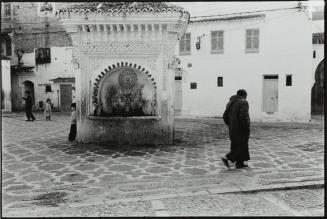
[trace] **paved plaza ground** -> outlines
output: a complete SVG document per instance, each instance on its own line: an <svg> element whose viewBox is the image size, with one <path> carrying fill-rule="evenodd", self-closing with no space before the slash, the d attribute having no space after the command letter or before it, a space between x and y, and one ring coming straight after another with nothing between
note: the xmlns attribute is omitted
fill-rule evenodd
<svg viewBox="0 0 327 219"><path fill-rule="evenodd" d="M221 118L176 118L175 145L170 145L129 147L103 144L83 144L67 141L70 124L69 114L55 113L51 121L46 121L41 114L36 114L36 122L25 122L24 113L9 113L2 116L2 216L164 216L207 215L215 216L232 215L275 216L292 215L324 215L324 133L323 118L318 116L309 123L260 123L252 122L251 127L249 168L228 170L219 158L229 151L230 143L228 136L228 131Z"/></svg>

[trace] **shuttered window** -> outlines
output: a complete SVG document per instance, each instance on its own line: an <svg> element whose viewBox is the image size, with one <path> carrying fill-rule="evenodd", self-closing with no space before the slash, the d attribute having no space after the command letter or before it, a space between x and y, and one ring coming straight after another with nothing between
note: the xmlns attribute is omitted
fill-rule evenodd
<svg viewBox="0 0 327 219"><path fill-rule="evenodd" d="M179 47L180 55L190 55L191 53L191 33L185 33L181 39L180 38Z"/></svg>
<svg viewBox="0 0 327 219"><path fill-rule="evenodd" d="M222 31L212 31L211 34L211 52L212 54L223 53L224 45L224 32Z"/></svg>
<svg viewBox="0 0 327 219"><path fill-rule="evenodd" d="M254 53L259 52L259 29L247 29L246 32L246 53Z"/></svg>

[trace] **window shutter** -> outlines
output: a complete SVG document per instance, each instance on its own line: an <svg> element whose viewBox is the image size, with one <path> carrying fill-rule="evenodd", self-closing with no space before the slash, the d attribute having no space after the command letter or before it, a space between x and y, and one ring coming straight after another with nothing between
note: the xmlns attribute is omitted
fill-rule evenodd
<svg viewBox="0 0 327 219"><path fill-rule="evenodd" d="M251 49L252 45L252 39L249 37L247 37L246 40L246 49Z"/></svg>
<svg viewBox="0 0 327 219"><path fill-rule="evenodd" d="M218 43L218 48L219 50L223 50L223 38L219 38Z"/></svg>

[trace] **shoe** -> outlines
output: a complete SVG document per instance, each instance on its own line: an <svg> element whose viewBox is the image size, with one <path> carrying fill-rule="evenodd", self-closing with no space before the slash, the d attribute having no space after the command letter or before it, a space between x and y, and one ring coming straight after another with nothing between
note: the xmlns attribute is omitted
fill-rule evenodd
<svg viewBox="0 0 327 219"><path fill-rule="evenodd" d="M248 167L248 165L242 164L238 165L236 165L236 169L238 169Z"/></svg>
<svg viewBox="0 0 327 219"><path fill-rule="evenodd" d="M226 158L222 157L221 159L224 164L227 168L230 168L228 161Z"/></svg>

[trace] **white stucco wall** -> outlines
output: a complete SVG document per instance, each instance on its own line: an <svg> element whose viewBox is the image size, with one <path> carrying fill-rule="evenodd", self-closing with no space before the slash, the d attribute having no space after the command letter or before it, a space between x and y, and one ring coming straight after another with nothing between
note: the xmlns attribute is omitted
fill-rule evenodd
<svg viewBox="0 0 327 219"><path fill-rule="evenodd" d="M250 107L250 116L252 120L273 121L310 121L310 104L312 79L312 42L311 25L306 15L293 9L265 13L266 17L262 20L225 21L205 23L190 23L186 32L191 32L191 55L185 56L179 56L179 49L177 45L175 54L181 59L181 65L184 70L182 92L182 115L209 116L222 116L229 98L242 88L247 90ZM278 94L279 92L278 112L270 115L262 111L263 75L276 74L279 78ZM260 53L245 53L245 32L246 28L260 28ZM211 42L210 34L211 30L224 30L224 54L211 54L210 50ZM291 74L293 78L293 84L290 88L285 86L286 74ZM201 39L201 50L196 50L195 45L198 36L204 35ZM223 76L223 87L217 87L217 76ZM191 91L190 82L197 82L197 89ZM192 63L192 67L187 67L188 63Z"/></svg>
<svg viewBox="0 0 327 219"><path fill-rule="evenodd" d="M321 61L323 60L324 56L324 44L312 44L312 50L316 52L316 58L313 58L312 75L313 79L316 69ZM312 21L312 33L319 33L324 32L324 20L316 20ZM314 81L313 82L314 84Z"/></svg>
<svg viewBox="0 0 327 219"><path fill-rule="evenodd" d="M4 103L4 107L3 111L6 112L10 112L12 111L11 96L11 77L10 64L10 60L1 60L1 64L2 84L2 88L4 96L3 103Z"/></svg>
<svg viewBox="0 0 327 219"><path fill-rule="evenodd" d="M58 90L60 94L60 84L72 84L73 87L75 87L75 83L68 82L62 83L55 83L50 79L55 79L59 77L63 78L66 77L75 77L76 72L80 72L79 71L72 61L72 47L51 47L51 63L35 65L35 52L29 53L25 53L22 58L23 66L36 66L33 70L35 72L21 74L19 77L19 86L24 87L23 81L29 80L34 83L35 101L36 108L38 108L38 102L43 101L45 102L47 98L50 98L54 106L54 107L58 107ZM52 92L45 92L45 85L51 85ZM73 103L75 100L75 88L72 91ZM21 90L23 95L24 89Z"/></svg>

